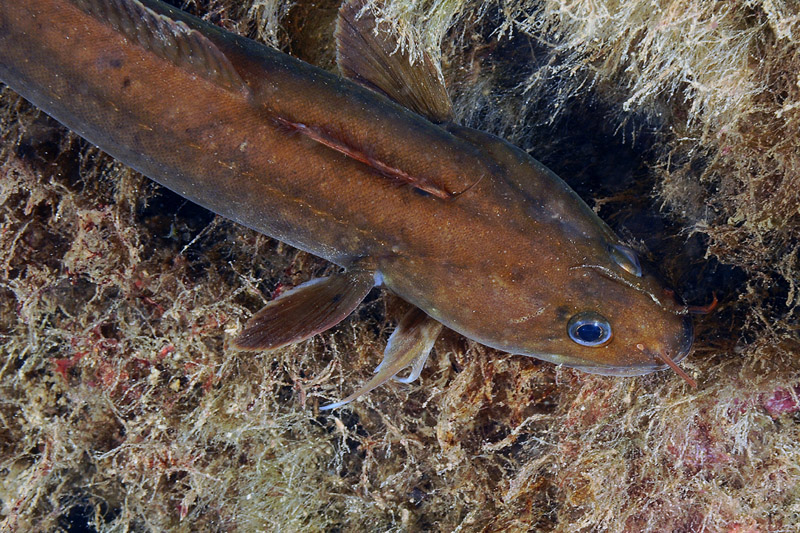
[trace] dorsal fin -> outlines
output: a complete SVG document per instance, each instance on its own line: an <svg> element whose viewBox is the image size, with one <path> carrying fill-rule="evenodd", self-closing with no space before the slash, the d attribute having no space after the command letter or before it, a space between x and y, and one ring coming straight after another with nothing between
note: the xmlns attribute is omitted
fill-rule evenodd
<svg viewBox="0 0 800 533"><path fill-rule="evenodd" d="M227 89L249 91L248 87L224 53L210 40L200 32L191 28L183 22L174 20L147 7L138 0L72 0L75 4L86 12L109 24L115 29L144 48L163 58Z"/></svg>
<svg viewBox="0 0 800 533"><path fill-rule="evenodd" d="M365 0L346 0L340 8L336 33L338 66L344 76L368 88L384 94L397 102L437 123L453 121L453 110L439 69L427 53L422 53L422 58L412 63L408 53L400 49L397 37L393 32L376 31L376 21Z"/></svg>

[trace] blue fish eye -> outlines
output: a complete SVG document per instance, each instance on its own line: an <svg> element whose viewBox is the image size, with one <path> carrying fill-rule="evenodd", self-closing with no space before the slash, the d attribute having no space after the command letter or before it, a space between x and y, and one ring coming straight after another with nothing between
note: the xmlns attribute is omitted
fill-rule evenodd
<svg viewBox="0 0 800 533"><path fill-rule="evenodd" d="M574 315L568 322L567 329L569 337L575 342L583 346L596 347L606 344L612 338L612 331L609 323L601 314L591 311L586 311Z"/></svg>
<svg viewBox="0 0 800 533"><path fill-rule="evenodd" d="M630 248L626 246L618 244L608 246L609 252L612 258L618 265L631 274L637 277L642 277L642 269L636 253Z"/></svg>

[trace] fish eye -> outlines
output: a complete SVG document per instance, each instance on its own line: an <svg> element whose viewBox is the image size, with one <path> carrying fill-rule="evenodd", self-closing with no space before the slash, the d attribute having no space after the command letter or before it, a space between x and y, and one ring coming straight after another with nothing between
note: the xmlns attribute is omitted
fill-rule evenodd
<svg viewBox="0 0 800 533"><path fill-rule="evenodd" d="M609 245L609 253L614 261L627 272L637 277L642 277L642 269L636 253L631 248L619 244Z"/></svg>
<svg viewBox="0 0 800 533"><path fill-rule="evenodd" d="M574 315L568 322L567 329L569 337L575 342L583 346L596 347L606 344L612 338L612 331L609 323L601 314L591 311L586 311Z"/></svg>

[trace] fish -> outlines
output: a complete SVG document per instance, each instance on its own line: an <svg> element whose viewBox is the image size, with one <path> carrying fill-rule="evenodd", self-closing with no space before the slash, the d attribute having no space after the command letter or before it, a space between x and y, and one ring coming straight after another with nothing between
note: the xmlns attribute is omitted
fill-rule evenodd
<svg viewBox="0 0 800 533"><path fill-rule="evenodd" d="M222 29L157 0L0 0L0 81L71 130L125 164L180 195L220 215L337 265L341 271L303 283L273 299L249 319L231 344L242 351L275 350L332 328L351 314L374 287L384 287L411 305L391 335L374 376L343 399L320 408L337 409L392 379L407 383L417 380L443 326L493 349L604 375L635 376L671 368L693 385L693 380L677 364L691 352L694 334L687 308L566 183L529 154L500 138L458 123L438 66L428 53L412 62L409 53L398 49L396 35L379 27L365 0L346 0L339 10L336 32L338 75Z"/></svg>

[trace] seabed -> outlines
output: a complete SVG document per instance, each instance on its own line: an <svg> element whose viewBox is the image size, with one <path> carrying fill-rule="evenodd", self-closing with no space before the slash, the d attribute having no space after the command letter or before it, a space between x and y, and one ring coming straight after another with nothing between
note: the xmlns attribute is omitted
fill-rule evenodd
<svg viewBox="0 0 800 533"><path fill-rule="evenodd" d="M386 385L342 410L321 414L317 407L343 397L370 376L404 303L376 290L353 316L332 331L274 353L246 354L230 348L232 337L272 293L333 269L325 262L231 223L188 203L104 155L3 87L0 91L0 525L4 531L623 531L796 532L800 521L800 290L800 16L793 2L754 0L747 3L698 0L607 1L415 2L389 1L380 12L412 48L441 52L443 69L461 123L504 136L550 166L663 272L689 303L703 305L718 295L719 309L697 319L695 350L682 365L700 384L695 390L669 371L636 378L601 377L487 349L451 332L441 336L419 383ZM195 1L181 7L333 71L333 25L337 2Z"/></svg>

